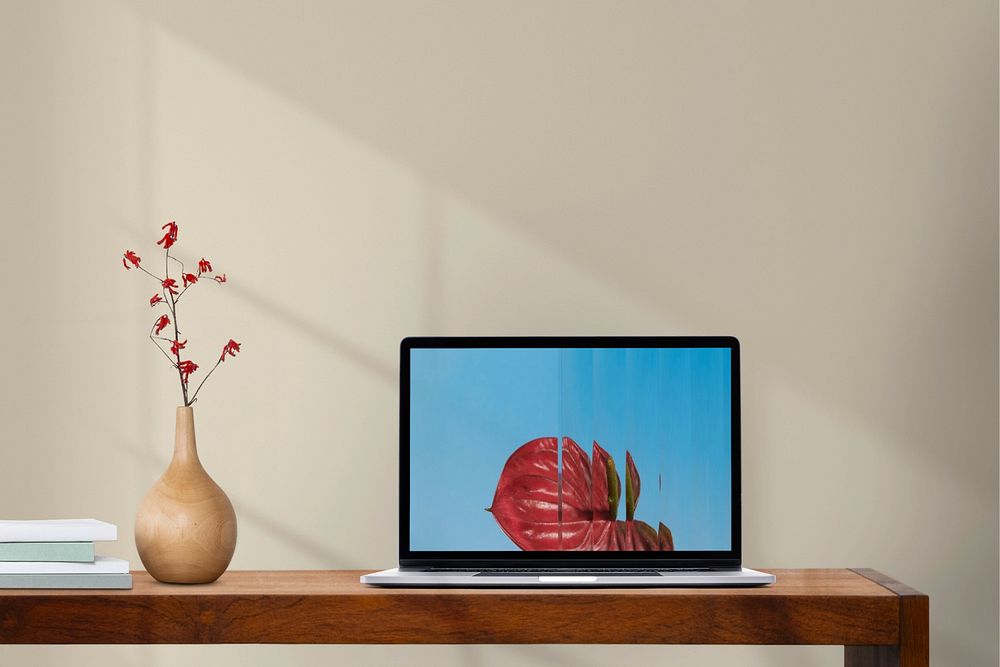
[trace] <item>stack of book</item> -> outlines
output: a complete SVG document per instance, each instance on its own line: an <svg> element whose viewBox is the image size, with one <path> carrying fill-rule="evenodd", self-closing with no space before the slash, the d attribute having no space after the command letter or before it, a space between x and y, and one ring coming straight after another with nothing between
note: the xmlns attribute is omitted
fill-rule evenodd
<svg viewBox="0 0 1000 667"><path fill-rule="evenodd" d="M115 525L92 519L23 521L0 520L0 588L129 589L133 588L127 560L96 555L94 542L117 540L117 529Z"/></svg>

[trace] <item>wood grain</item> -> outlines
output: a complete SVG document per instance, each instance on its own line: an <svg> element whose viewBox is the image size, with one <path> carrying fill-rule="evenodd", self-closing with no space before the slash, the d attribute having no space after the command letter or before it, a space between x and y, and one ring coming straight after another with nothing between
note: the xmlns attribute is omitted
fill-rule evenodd
<svg viewBox="0 0 1000 667"><path fill-rule="evenodd" d="M896 645L899 639L899 597L881 585L849 570L770 570L778 576L774 587L743 589L587 589L535 590L513 589L376 589L359 584L360 571L227 572L215 584L183 587L160 584L143 572L136 572L133 591L0 591L0 643L486 643L797 644Z"/></svg>
<svg viewBox="0 0 1000 667"><path fill-rule="evenodd" d="M175 447L172 460L168 468L145 496L136 517L135 532L137 551L148 572L159 581L186 584L203 584L215 581L228 567L235 549L237 534L236 516L230 500L204 469L198 457L195 436L193 411L192 407L178 407L176 415Z"/></svg>
<svg viewBox="0 0 1000 667"><path fill-rule="evenodd" d="M845 646L845 667L927 667L929 663L929 600L928 596L875 570L863 568L857 568L852 571L881 586L899 597L899 642L893 646Z"/></svg>

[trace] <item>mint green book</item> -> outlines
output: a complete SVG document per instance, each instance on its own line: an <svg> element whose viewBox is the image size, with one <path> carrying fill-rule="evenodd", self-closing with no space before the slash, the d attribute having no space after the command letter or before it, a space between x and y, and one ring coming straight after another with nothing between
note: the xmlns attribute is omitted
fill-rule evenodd
<svg viewBox="0 0 1000 667"><path fill-rule="evenodd" d="M93 542L0 542L0 562L9 561L56 562L93 562L95 558L95 547Z"/></svg>
<svg viewBox="0 0 1000 667"><path fill-rule="evenodd" d="M0 589L34 589L38 588L51 589L132 589L132 574L0 574Z"/></svg>

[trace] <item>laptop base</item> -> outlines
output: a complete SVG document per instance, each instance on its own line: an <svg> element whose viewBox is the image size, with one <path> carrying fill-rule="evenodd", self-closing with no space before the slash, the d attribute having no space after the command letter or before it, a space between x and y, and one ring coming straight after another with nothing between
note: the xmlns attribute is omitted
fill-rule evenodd
<svg viewBox="0 0 1000 667"><path fill-rule="evenodd" d="M524 575L512 574L485 574L473 571L438 571L404 570L394 568L361 576L361 583L378 586L393 587L468 588L493 587L536 588L582 587L701 587L760 586L775 583L775 575L746 568L729 571L665 571L652 574L637 575L624 573L618 574L560 574L556 573Z"/></svg>

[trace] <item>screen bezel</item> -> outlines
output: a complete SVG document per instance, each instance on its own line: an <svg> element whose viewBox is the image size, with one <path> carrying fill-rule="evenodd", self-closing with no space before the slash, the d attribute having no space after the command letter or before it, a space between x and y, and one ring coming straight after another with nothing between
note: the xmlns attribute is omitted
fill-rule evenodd
<svg viewBox="0 0 1000 667"><path fill-rule="evenodd" d="M739 340L728 336L651 336L647 337L413 337L402 339L400 347L400 425L399 502L399 566L411 568L547 567L688 567L729 569L741 567L740 381ZM414 349L442 349L483 348L728 348L731 353L731 549L727 551L642 552L638 551L412 551L410 545L410 351Z"/></svg>

